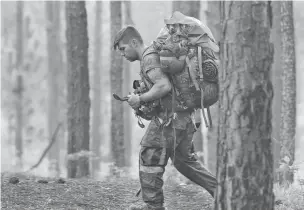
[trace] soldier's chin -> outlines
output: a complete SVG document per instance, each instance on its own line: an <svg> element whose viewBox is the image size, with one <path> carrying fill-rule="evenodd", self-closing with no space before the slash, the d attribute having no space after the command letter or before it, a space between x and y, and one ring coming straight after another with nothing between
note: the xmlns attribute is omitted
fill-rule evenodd
<svg viewBox="0 0 304 210"><path fill-rule="evenodd" d="M126 58L129 62L133 62L137 59L132 58Z"/></svg>

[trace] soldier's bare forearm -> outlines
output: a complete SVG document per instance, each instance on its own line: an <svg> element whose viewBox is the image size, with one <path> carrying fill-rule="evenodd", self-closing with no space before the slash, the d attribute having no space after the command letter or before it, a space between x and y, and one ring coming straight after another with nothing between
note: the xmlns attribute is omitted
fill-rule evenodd
<svg viewBox="0 0 304 210"><path fill-rule="evenodd" d="M160 83L160 84L157 83L153 85L153 86L149 91L145 93L140 96L140 100L144 102L147 102L159 99L163 97L169 93L171 89L171 87L170 83L168 84L164 84Z"/></svg>
<svg viewBox="0 0 304 210"><path fill-rule="evenodd" d="M163 73L161 69L159 68L153 68L155 69L151 69L147 74L153 84L152 88L147 92L143 94L140 96L140 100L144 102L147 102L159 99L166 95L167 94L171 91L171 84L167 75Z"/></svg>

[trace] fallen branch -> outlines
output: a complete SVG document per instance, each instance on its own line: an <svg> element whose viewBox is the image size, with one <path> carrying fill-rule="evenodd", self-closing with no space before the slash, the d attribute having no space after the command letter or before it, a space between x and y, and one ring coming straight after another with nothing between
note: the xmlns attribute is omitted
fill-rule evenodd
<svg viewBox="0 0 304 210"><path fill-rule="evenodd" d="M54 143L56 139L57 134L61 125L61 123L59 123L56 128L53 134L50 142L42 154L42 155L37 163L31 167L31 168L26 171L27 172L28 172L38 167L48 152Z"/></svg>

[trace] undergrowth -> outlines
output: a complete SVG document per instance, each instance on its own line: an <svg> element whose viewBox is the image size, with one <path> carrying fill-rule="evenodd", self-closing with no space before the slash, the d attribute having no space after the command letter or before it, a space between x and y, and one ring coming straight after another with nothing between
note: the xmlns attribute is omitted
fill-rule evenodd
<svg viewBox="0 0 304 210"><path fill-rule="evenodd" d="M274 186L274 190L276 201L281 201L280 204L275 206L275 209L278 210L303 210L304 206L304 185L295 184L291 185L288 187L287 188L279 186L280 185L276 184Z"/></svg>

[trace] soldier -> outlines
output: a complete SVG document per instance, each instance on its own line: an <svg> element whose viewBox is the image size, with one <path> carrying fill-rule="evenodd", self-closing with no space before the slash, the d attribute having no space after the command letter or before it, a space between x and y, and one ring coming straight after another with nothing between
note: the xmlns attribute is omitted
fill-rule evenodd
<svg viewBox="0 0 304 210"><path fill-rule="evenodd" d="M148 210L152 209L161 210L165 209L164 205L163 184L163 176L169 157L172 161L178 171L195 183L203 187L214 197L217 182L215 177L200 164L195 157L192 150L192 139L195 129L191 116L194 110L175 111L175 118L168 114L171 110L160 109L156 117L152 119L141 142L141 147L139 157L140 163L139 170L139 174L142 196L145 205L141 206L131 206L129 210ZM160 99L165 100L172 91L171 82L167 75L161 70L160 57L157 51L151 46L145 45L141 36L137 30L132 26L127 26L119 31L115 38L113 47L121 52L121 55L131 62L139 60L141 69L140 75L142 79L149 87L147 92L140 94L132 94L128 96L128 104L135 110L139 108L142 103L149 103Z"/></svg>

